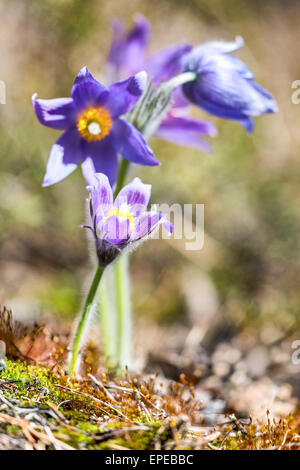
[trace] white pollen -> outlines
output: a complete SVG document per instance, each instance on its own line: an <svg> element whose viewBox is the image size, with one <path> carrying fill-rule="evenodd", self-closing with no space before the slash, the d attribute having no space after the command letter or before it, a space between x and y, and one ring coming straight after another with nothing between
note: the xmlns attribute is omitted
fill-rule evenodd
<svg viewBox="0 0 300 470"><path fill-rule="evenodd" d="M93 135L97 135L101 133L101 128L98 122L93 121L88 124L88 129L89 133Z"/></svg>

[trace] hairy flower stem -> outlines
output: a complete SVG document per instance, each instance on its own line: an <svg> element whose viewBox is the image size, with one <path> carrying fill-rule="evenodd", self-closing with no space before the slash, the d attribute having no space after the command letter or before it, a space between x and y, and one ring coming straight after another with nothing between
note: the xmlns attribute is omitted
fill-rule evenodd
<svg viewBox="0 0 300 470"><path fill-rule="evenodd" d="M100 312L101 332L103 348L103 354L108 365L115 366L117 363L117 346L116 342L117 332L116 306L114 297L116 289L115 284L115 275L113 267L106 270L102 278L99 290L100 303L99 308Z"/></svg>
<svg viewBox="0 0 300 470"><path fill-rule="evenodd" d="M98 267L94 277L89 291L84 305L82 313L80 317L74 337L72 346L71 350L69 354L68 367L70 375L77 375L79 372L82 348L84 344L85 336L93 308L94 301L104 269L103 267Z"/></svg>
<svg viewBox="0 0 300 470"><path fill-rule="evenodd" d="M132 319L131 306L130 283L129 271L128 267L129 263L129 256L125 254L117 260L115 267L116 282L117 304L118 319L117 332L118 345L117 348L117 368L118 372L122 372L126 365L129 369L131 366L131 357L132 335Z"/></svg>
<svg viewBox="0 0 300 470"><path fill-rule="evenodd" d="M123 158L122 159L120 163L117 181L116 186L114 193L114 199L123 187L126 180L126 176L127 176L130 165L130 162L127 160Z"/></svg>
<svg viewBox="0 0 300 470"><path fill-rule="evenodd" d="M115 362L118 373L122 373L125 366L131 367L131 362L132 327L131 296L129 266L129 254L125 253L117 259L113 267L114 268L116 292L116 300L117 316L116 320L117 324L117 334L116 338L117 342L116 349L117 353ZM126 182L127 175L130 167L130 162L122 158L119 169L118 177L114 194L115 198Z"/></svg>

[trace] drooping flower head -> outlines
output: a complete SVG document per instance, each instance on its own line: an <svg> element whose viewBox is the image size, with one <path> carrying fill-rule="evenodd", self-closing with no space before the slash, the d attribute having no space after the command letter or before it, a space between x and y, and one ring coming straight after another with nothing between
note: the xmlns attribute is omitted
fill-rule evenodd
<svg viewBox="0 0 300 470"><path fill-rule="evenodd" d="M183 43L172 45L162 49L152 55L146 56L150 40L151 26L147 19L141 15L135 15L133 28L127 32L122 21L116 20L113 25L114 36L107 60L107 75L114 80L120 79L144 69L152 81L156 84L169 79L183 71L185 56L193 49L189 44ZM202 138L208 136L213 137L217 135L217 130L212 123L189 116L190 104L183 94L180 87L173 92L173 104L155 134L167 141L180 145L197 148L207 152L211 150L211 144Z"/></svg>
<svg viewBox="0 0 300 470"><path fill-rule="evenodd" d="M183 84L183 90L186 98L196 105L200 107L210 114L223 118L237 121L243 125L248 132L252 132L254 125L253 120L250 116L258 116L267 113L272 113L277 111L277 106L275 101L269 93L254 81L254 76L244 63L228 53L235 51L244 45L242 38L237 38L235 42L211 42L195 48L185 57L185 71L196 72L196 80Z"/></svg>
<svg viewBox="0 0 300 470"><path fill-rule="evenodd" d="M100 265L105 266L112 262L124 249L139 242L144 239L151 233L161 224L170 233L172 233L172 226L161 213L152 211L147 211L147 207L151 196L151 185L143 184L139 178L135 178L121 190L114 201L112 189L108 179L106 175L97 173L95 176L96 184L87 187L90 194L90 207L91 225L87 227L92 230L95 238L98 258Z"/></svg>
<svg viewBox="0 0 300 470"><path fill-rule="evenodd" d="M111 184L115 184L118 168L118 152L127 160L137 164L154 166L159 164L152 151L141 134L133 125L120 117L129 112L136 104L143 92L146 84L147 77L145 72L141 72L131 77L115 83L108 87L102 84L95 79L85 66L79 73L74 83L71 93L71 98L62 98L46 100L36 99L36 95L33 96L33 104L38 120L44 125L64 132L54 145L51 150L43 185L48 186L58 182L68 176L80 163L84 175L88 183L93 183L95 172L101 172L107 175Z"/></svg>

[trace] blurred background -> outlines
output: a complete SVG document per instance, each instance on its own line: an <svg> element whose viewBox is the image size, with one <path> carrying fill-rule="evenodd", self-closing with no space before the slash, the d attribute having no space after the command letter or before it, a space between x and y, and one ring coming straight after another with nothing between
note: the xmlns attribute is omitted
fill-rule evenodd
<svg viewBox="0 0 300 470"><path fill-rule="evenodd" d="M272 93L279 105L279 113L258 118L253 136L248 136L238 124L205 116L216 124L220 134L212 140L214 152L209 157L199 151L176 146L154 138L150 143L162 164L161 169L136 167L136 173L153 186L152 201L158 203L205 203L205 247L199 252L185 251L185 241L163 240L149 242L134 253L132 261L132 283L135 318L135 348L138 367L159 371L175 379L183 371L196 379L207 378L206 389L212 391L225 382L233 393L238 386L248 390L254 382L261 384L263 397L269 380L289 397L299 395L299 365L292 365L292 340L300 339L299 316L300 294L300 162L300 107L291 103L292 82L300 78L299 44L300 38L299 20L300 6L297 0L184 0L134 0L130 1L81 0L0 0L0 79L7 83L6 105L0 105L0 304L12 308L14 315L23 321L49 319L59 330L60 324L69 325L79 312L90 264L85 232L79 226L84 220L85 185L80 170L59 184L42 190L41 185L49 152L59 133L41 126L37 121L31 106L31 95L37 92L41 98L68 96L74 77L85 64L99 80L103 74L106 57L112 36L110 21L120 16L130 28L134 13L143 13L154 25L150 51L181 41L196 44L215 39L231 40L237 35L242 35L246 45L237 54L255 74L258 82Z"/></svg>

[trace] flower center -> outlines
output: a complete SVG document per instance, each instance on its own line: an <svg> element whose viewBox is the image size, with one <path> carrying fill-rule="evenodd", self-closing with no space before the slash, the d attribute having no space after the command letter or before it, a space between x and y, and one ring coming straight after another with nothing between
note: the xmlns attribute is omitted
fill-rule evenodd
<svg viewBox="0 0 300 470"><path fill-rule="evenodd" d="M114 207L106 214L106 217L104 217L104 221L111 216L115 215L115 216L127 219L128 221L129 219L130 227L132 229L134 224L134 220L136 219L130 211L130 207L126 204L122 204L120 208Z"/></svg>
<svg viewBox="0 0 300 470"><path fill-rule="evenodd" d="M88 131L93 135L97 135L101 133L101 128L99 123L95 121L93 121L88 124Z"/></svg>
<svg viewBox="0 0 300 470"><path fill-rule="evenodd" d="M112 126L112 119L108 110L103 106L96 108L89 106L78 115L77 120L77 128L80 134L83 138L89 142L102 140L105 137L110 133Z"/></svg>

